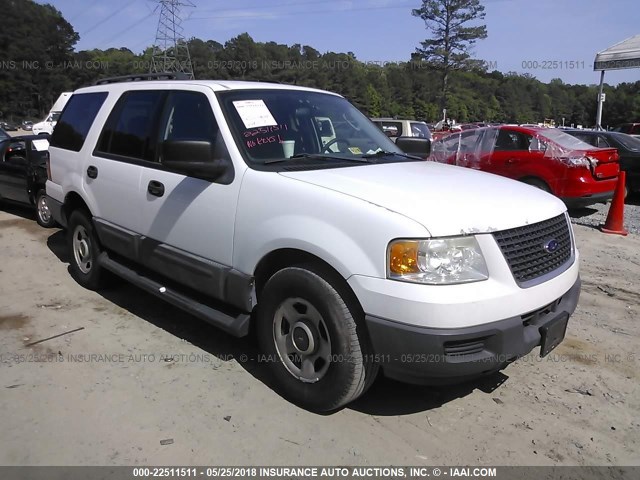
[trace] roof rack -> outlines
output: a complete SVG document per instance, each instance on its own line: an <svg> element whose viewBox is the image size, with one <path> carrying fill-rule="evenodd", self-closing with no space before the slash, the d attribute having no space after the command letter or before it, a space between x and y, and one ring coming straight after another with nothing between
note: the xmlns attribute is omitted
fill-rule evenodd
<svg viewBox="0 0 640 480"><path fill-rule="evenodd" d="M114 83L159 80L188 80L191 78L188 74L180 72L163 72L161 73L133 74L115 77L104 78L96 81L94 85L102 85Z"/></svg>

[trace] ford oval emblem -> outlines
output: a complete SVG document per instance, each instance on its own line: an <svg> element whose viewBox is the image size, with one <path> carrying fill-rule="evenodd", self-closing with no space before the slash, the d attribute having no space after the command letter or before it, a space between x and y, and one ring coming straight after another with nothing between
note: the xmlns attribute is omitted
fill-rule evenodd
<svg viewBox="0 0 640 480"><path fill-rule="evenodd" d="M559 247L560 246L558 241L554 239L549 239L543 246L544 250L548 253L554 253Z"/></svg>

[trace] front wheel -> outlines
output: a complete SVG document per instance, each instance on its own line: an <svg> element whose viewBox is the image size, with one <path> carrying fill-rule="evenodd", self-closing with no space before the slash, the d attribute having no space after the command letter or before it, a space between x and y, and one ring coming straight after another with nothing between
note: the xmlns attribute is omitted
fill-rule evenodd
<svg viewBox="0 0 640 480"><path fill-rule="evenodd" d="M377 365L367 361L368 345L366 335L362 332L357 311L324 277L309 269L298 267L290 267L279 271L270 278L262 291L258 314L257 334L261 349L274 375L278 387L283 396L302 407L316 411L328 411L337 409L356 399L366 390L377 372Z"/></svg>
<svg viewBox="0 0 640 480"><path fill-rule="evenodd" d="M50 228L55 227L56 223L53 217L49 208L47 197L44 190L42 189L37 192L36 198L36 217L37 223L41 226L45 228Z"/></svg>

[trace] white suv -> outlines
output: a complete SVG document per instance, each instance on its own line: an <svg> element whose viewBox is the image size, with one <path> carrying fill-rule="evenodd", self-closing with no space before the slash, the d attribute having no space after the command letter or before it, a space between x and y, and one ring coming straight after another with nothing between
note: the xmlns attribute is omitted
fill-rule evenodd
<svg viewBox="0 0 640 480"><path fill-rule="evenodd" d="M452 383L494 372L540 345L543 356L560 342L579 298L578 256L564 204L551 195L515 181L476 171L425 161L401 152L400 147L425 154L430 141L418 138L391 140L341 96L313 89L272 84L223 81L115 80L76 91L62 114L51 140L50 178L46 186L54 218L67 228L71 275L84 287L98 289L109 271L236 336L247 335L252 324L281 394L311 410L333 410L355 399L369 387L380 369L389 377L416 383ZM333 135L321 134L329 119Z"/></svg>

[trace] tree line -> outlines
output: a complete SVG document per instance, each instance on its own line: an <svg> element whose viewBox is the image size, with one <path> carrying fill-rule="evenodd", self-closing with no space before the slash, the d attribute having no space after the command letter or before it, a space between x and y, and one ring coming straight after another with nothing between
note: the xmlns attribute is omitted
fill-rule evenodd
<svg viewBox="0 0 640 480"><path fill-rule="evenodd" d="M246 32L225 42L192 38L188 42L195 79L252 80L307 86L339 92L369 116L401 116L433 122L442 119L442 73L419 53L407 54L407 61L390 63L362 62L353 53L321 52L308 45L285 45L272 42L257 42ZM0 116L4 120L42 117L61 92L92 84L99 78L149 72L152 47L137 55L126 47L77 51L73 48L80 37L71 25L54 6L38 4L31 0L0 0L0 11L6 12L12 27L0 29ZM554 119L557 123L591 125L595 124L597 85L569 85L556 78L547 84L539 81L531 75L488 71L481 62L471 62L448 73L446 89L447 116L461 122L481 121L519 123L541 122L545 119ZM602 126L640 120L640 81L613 86L605 85L606 100Z"/></svg>

